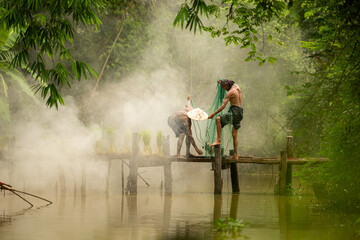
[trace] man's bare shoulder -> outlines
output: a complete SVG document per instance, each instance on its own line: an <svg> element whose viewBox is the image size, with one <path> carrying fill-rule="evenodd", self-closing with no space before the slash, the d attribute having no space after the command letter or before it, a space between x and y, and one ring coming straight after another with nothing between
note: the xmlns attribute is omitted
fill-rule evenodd
<svg viewBox="0 0 360 240"><path fill-rule="evenodd" d="M240 87L238 86L240 85L234 84L233 86L234 90L238 90L241 91Z"/></svg>

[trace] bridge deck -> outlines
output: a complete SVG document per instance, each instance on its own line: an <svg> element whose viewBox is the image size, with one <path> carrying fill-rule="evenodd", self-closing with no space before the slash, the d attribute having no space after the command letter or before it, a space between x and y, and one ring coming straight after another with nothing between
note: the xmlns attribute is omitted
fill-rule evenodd
<svg viewBox="0 0 360 240"><path fill-rule="evenodd" d="M169 161L173 162L196 163L210 163L214 162L214 158L212 157L199 156L186 158L178 158L175 156L170 156L166 157L162 156L153 155L151 156L137 156L138 167L149 167L164 166L164 163ZM248 163L261 164L274 165L280 163L280 158L265 158L250 156L239 156L238 160L231 159L226 155L222 160L222 164L239 163ZM132 154L110 153L101 153L97 155L102 159L107 160L128 160L132 158ZM299 165L304 164L311 162L325 162L329 160L326 158L293 158L288 160L288 164L295 164Z"/></svg>

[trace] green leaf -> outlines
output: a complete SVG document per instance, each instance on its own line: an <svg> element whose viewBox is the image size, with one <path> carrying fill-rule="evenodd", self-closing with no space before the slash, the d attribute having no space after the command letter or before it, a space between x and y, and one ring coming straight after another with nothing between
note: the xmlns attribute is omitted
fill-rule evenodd
<svg viewBox="0 0 360 240"><path fill-rule="evenodd" d="M267 60L270 64L275 64L275 63L277 60L277 58L273 57L268 57Z"/></svg>

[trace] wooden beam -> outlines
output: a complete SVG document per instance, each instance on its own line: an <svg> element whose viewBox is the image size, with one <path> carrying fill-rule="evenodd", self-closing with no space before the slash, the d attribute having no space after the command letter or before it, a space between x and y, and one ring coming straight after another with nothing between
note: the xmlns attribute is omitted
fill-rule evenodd
<svg viewBox="0 0 360 240"><path fill-rule="evenodd" d="M208 163L214 162L214 157L206 157L202 156L190 158L176 158L176 156L166 156L162 157L160 156L154 155L152 156L138 156L138 167L152 167L163 166L165 161L178 162ZM280 158L266 158L250 156L239 156L239 160L234 160L226 158L226 157L222 159L222 163L243 163L264 164L271 165L280 164ZM131 155L127 154L113 153L102 153L97 156L104 160L127 160L131 159ZM289 164L305 164L311 162L322 163L330 160L327 158L318 158L295 158L287 160Z"/></svg>

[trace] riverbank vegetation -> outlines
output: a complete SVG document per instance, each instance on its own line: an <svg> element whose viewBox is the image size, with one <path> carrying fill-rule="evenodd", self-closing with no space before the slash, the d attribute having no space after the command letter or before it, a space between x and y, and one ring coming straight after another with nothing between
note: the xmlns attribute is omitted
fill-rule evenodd
<svg viewBox="0 0 360 240"><path fill-rule="evenodd" d="M157 92L151 81L166 81L151 77L154 70L171 68L182 74L183 83L174 82L173 87L193 96L194 101L201 106L209 104L213 97L207 90L215 91L213 82L224 75L235 80L243 89L245 117L239 145L242 153L262 156L277 155L283 144L284 135L294 134L296 157L328 157L330 161L315 168L304 168L302 179L325 190L323 199L331 206L342 209L359 211L360 201L359 173L360 167L360 100L359 11L360 5L358 1L293 0L287 1L274 0L226 1L217 4L194 0L179 6L176 2L160 1L113 0L109 1L93 0L84 5L84 1L58 1L60 5L45 0L25 1L1 1L0 56L0 90L1 134L11 140L11 120L20 109L39 106L38 99L44 99L49 107L65 104L62 95L73 95L83 123L100 122L103 115L95 115L91 112L101 112L102 108L98 102L91 101L97 86L101 89L127 78L132 78L136 73L147 77L141 82L136 82L148 91ZM31 86L38 92L36 99L30 91ZM187 28L197 35L181 30ZM86 80L79 82L73 85L73 80ZM172 23L181 27L174 29Z"/></svg>

